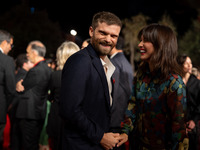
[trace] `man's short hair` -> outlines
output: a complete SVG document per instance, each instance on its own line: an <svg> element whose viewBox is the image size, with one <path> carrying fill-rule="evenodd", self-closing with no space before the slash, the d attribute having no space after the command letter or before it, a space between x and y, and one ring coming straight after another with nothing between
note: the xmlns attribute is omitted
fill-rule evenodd
<svg viewBox="0 0 200 150"><path fill-rule="evenodd" d="M9 44L10 42L10 40L13 39L13 35L12 35L8 32L4 30L0 30L0 45L5 39Z"/></svg>
<svg viewBox="0 0 200 150"><path fill-rule="evenodd" d="M46 53L46 47L45 46L41 41L35 40L36 41L32 41L28 44L31 46L31 49L37 51L39 56L40 56L44 57Z"/></svg>
<svg viewBox="0 0 200 150"><path fill-rule="evenodd" d="M44 47L38 46L40 45L33 44L31 47L31 49L37 51L39 56L40 56L44 57L46 53L46 48Z"/></svg>
<svg viewBox="0 0 200 150"><path fill-rule="evenodd" d="M98 25L98 23L102 23L104 22L109 25L117 25L121 27L122 27L122 23L120 19L114 14L110 12L102 11L103 12L99 12L94 15L92 21L92 28L95 30Z"/></svg>

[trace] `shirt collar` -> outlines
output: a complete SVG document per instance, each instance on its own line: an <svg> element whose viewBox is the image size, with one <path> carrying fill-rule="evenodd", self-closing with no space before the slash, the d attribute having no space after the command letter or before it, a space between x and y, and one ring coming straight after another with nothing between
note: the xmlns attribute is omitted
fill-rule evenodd
<svg viewBox="0 0 200 150"><path fill-rule="evenodd" d="M111 77L115 70L115 67L107 56L104 58L104 60L100 58L101 61L103 66L106 66L108 69L108 73Z"/></svg>
<svg viewBox="0 0 200 150"><path fill-rule="evenodd" d="M100 58L101 62L103 66L106 64L104 60Z"/></svg>
<svg viewBox="0 0 200 150"><path fill-rule="evenodd" d="M0 50L4 55L4 52L0 46Z"/></svg>
<svg viewBox="0 0 200 150"><path fill-rule="evenodd" d="M33 67L37 66L40 62L45 61L45 59L43 59L39 61L35 64L34 65Z"/></svg>
<svg viewBox="0 0 200 150"><path fill-rule="evenodd" d="M118 52L115 53L110 56L110 60L111 59L116 55L117 55Z"/></svg>

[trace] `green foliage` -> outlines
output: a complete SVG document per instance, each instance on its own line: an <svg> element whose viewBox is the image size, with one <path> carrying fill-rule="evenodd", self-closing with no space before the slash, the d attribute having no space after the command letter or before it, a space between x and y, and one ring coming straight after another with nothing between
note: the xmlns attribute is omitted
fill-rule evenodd
<svg viewBox="0 0 200 150"><path fill-rule="evenodd" d="M174 31L177 36L178 34L176 30L176 27L173 22L170 16L166 13L162 16L162 17L160 21L157 23L168 26Z"/></svg>
<svg viewBox="0 0 200 150"><path fill-rule="evenodd" d="M200 58L199 60L200 52L200 20L193 20L193 23L191 27L179 41L179 53L184 53L188 55L192 60L194 66L199 66L200 64Z"/></svg>
<svg viewBox="0 0 200 150"><path fill-rule="evenodd" d="M142 15L144 14L139 14L128 19L124 19L122 22L124 27L123 26L122 33L123 34L125 41L125 51L126 55L130 55L130 61L133 66L133 70L134 68L134 62L132 61L138 62L140 58L140 54L136 52L138 48L137 46L139 41L138 41L137 37L138 33L142 28L148 24L147 21L151 19L147 16ZM200 18L195 20L194 20L192 25L183 37L181 38L177 36L177 39L179 47L179 53L184 53L191 57L194 66L198 67L200 63L200 58L199 60L200 52ZM177 30L176 32L176 27L173 22L169 15L165 13L157 23L165 25L169 26L178 36Z"/></svg>
<svg viewBox="0 0 200 150"><path fill-rule="evenodd" d="M134 16L129 19L125 18L127 19L122 20L123 26L122 33L125 41L125 45L124 52L128 55L130 55L130 61L133 67L133 71L135 69L134 66L134 61L139 61L139 55L136 53L137 45L139 42L137 36L140 30L147 24L147 20L151 19L150 18L142 14L140 14L135 16Z"/></svg>
<svg viewBox="0 0 200 150"><path fill-rule="evenodd" d="M124 26L122 30L122 34L123 34L125 40L126 50L130 51L130 40L133 45L134 45L133 47L137 46L138 41L139 43L137 36L139 31L147 24L147 20L151 19L150 18L142 14L140 14L135 16L134 16L129 19L125 18L127 19L122 20L122 22ZM127 53L129 53L128 51Z"/></svg>

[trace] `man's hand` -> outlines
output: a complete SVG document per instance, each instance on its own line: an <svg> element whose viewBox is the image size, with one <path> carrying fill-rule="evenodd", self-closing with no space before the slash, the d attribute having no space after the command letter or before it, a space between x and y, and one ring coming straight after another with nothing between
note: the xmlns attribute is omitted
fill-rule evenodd
<svg viewBox="0 0 200 150"><path fill-rule="evenodd" d="M118 137L116 138L120 141L119 142L117 145L117 147L119 147L124 143L127 141L128 141L128 135L124 133L122 134Z"/></svg>
<svg viewBox="0 0 200 150"><path fill-rule="evenodd" d="M118 138L120 134L118 133L104 133L103 137L100 142L100 143L104 148L104 149L108 150L113 149L113 147L117 146L115 145L120 141L116 138Z"/></svg>
<svg viewBox="0 0 200 150"><path fill-rule="evenodd" d="M22 84L23 80L22 79L16 83L16 91L19 92L23 92L24 90L24 86Z"/></svg>

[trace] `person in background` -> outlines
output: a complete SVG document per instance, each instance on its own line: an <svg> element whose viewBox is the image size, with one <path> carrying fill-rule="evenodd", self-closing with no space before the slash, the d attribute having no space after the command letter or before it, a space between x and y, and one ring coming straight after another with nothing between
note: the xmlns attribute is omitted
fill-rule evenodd
<svg viewBox="0 0 200 150"><path fill-rule="evenodd" d="M16 72L17 72L15 76L16 78L16 82L20 81L20 80L25 78L27 72L32 68L33 68L34 64L28 59L26 54L24 53L20 54L17 56L15 63L16 65Z"/></svg>
<svg viewBox="0 0 200 150"><path fill-rule="evenodd" d="M172 29L167 26L158 24L149 24L140 31L138 36L140 40L138 46L140 50L141 56L140 55L141 63L139 69L135 78L132 90L132 95L130 99L126 113L125 119L122 125L123 129L119 139L120 141L117 146L119 146L128 140L128 134L133 134L134 138L129 140L129 143L133 143L134 148L138 150L156 150L171 149L173 150L181 148L188 148L188 139L186 133L186 111L187 107L186 88L181 77L183 74L183 70L176 60L178 52L177 39Z"/></svg>
<svg viewBox="0 0 200 150"><path fill-rule="evenodd" d="M50 148L53 150L59 150L61 149L60 145L61 141L60 140L62 125L62 121L59 115L59 106L60 102L59 101L61 84L61 80L62 70L65 63L68 58L73 54L80 50L79 46L73 42L67 41L65 42L63 42L58 48L56 54L57 66L57 70L52 73L50 81L50 94L48 99L51 103L51 105L50 112L48 116L47 131L50 141Z"/></svg>
<svg viewBox="0 0 200 150"><path fill-rule="evenodd" d="M189 150L199 150L200 148L200 144L198 141L198 139L200 135L200 128L199 124L200 116L200 100L199 102L200 94L200 82L196 77L196 76L192 74L192 69L193 67L192 62L190 57L184 54L180 54L177 58L178 63L182 66L184 73L183 77L182 77L184 82L186 86L187 92L188 107L187 116L187 130L189 138Z"/></svg>
<svg viewBox="0 0 200 150"><path fill-rule="evenodd" d="M115 81L114 85L113 100L113 104L111 110L111 116L110 131L116 133L120 133L121 131L121 123L124 119L124 114L127 107L129 98L131 95L132 86L133 80L133 70L131 65L128 61L123 52L123 38L121 37L119 37L116 45L112 50L109 55L110 55L110 59L113 64L116 68L112 76ZM124 145L119 148L115 147L114 149L125 149L125 145Z"/></svg>
<svg viewBox="0 0 200 150"><path fill-rule="evenodd" d="M21 136L19 130L19 126L18 121L16 117L16 111L18 103L20 99L19 95L17 94L16 94L12 102L9 107L9 116L11 125L10 132L10 149L13 150L20 150L22 145ZM16 67L16 73L15 77L16 83L22 79L24 79L28 71L32 68L34 64L29 61L26 55L27 54L19 54L16 59L15 61Z"/></svg>
<svg viewBox="0 0 200 150"><path fill-rule="evenodd" d="M8 108L11 102L14 97L15 93L15 65L14 60L12 57L8 56L8 54L11 50L13 46L13 35L12 35L8 32L4 30L0 30L0 98L1 96L0 101L0 149L3 148L3 134L6 123L6 119Z"/></svg>
<svg viewBox="0 0 200 150"><path fill-rule="evenodd" d="M99 12L94 15L92 20L92 24L89 29L90 43L87 47L69 57L65 64L62 72L62 76L60 102L60 114L64 123L64 129L62 139L62 150L70 149L71 150L93 150L112 149L119 142L117 139L118 133L113 133L109 132L110 122L110 116L112 104L112 92L113 84L112 75L115 69L114 65L112 64L107 56L115 46L122 26L121 20L114 14L110 12L106 12Z"/></svg>
<svg viewBox="0 0 200 150"><path fill-rule="evenodd" d="M192 74L196 76L198 80L199 79L200 81L200 72L198 68L194 67L192 69Z"/></svg>
<svg viewBox="0 0 200 150"><path fill-rule="evenodd" d="M50 67L48 67L47 63L46 63L44 58L46 53L46 48L44 44L42 42L38 41L31 41L28 45L26 50L28 59L33 63L34 63L34 67L28 71L26 77L22 80L18 81L16 85L16 91L22 94L19 101L17 109L16 116L19 120L20 134L21 132L22 138L23 149L30 150L38 150L39 148L39 141L40 135L44 122L46 115L47 100L49 85L50 78L52 71Z"/></svg>
<svg viewBox="0 0 200 150"><path fill-rule="evenodd" d="M81 49L85 48L86 47L87 47L90 42L90 38L86 38L88 39L85 39L82 43Z"/></svg>
<svg viewBox="0 0 200 150"><path fill-rule="evenodd" d="M56 69L56 61L54 59L50 58L49 58L47 59L46 60L46 61L48 65L52 70L53 71L57 70Z"/></svg>

